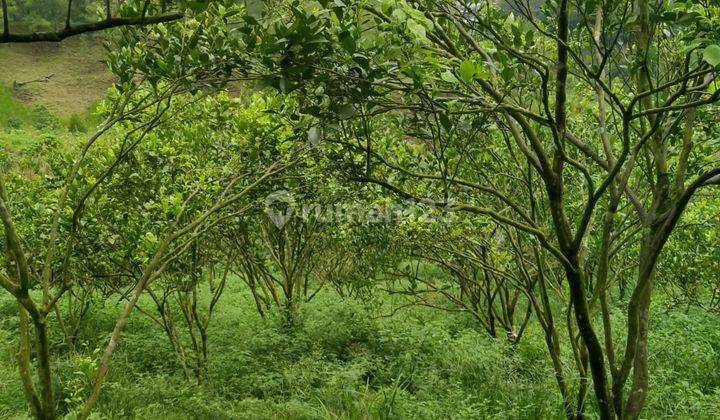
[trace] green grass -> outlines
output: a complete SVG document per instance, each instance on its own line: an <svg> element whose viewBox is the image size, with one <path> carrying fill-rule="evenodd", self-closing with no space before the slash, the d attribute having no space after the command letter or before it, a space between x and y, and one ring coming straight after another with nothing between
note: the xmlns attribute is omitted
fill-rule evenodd
<svg viewBox="0 0 720 420"><path fill-rule="evenodd" d="M562 411L540 330L533 324L517 348L500 339L490 339L468 317L414 307L389 317L376 316L389 313L391 299L387 297L368 302L350 299L340 300L328 290L303 308L301 324L293 331L285 330L276 316L263 320L258 317L248 296L236 282L224 295L209 332L211 355L208 380L200 386L186 380L161 329L137 311L122 336L98 409L99 418L120 419L207 419L361 419L431 419L460 418L545 419L562 418ZM715 418L720 409L720 335L715 328L712 316L698 312L664 314L657 310L651 338L651 388L643 418ZM95 308L83 326L79 356L61 352L61 336L54 335L56 386L63 413L69 411L73 394L84 392L83 382L76 379L84 364L95 359L107 336L119 307L113 299ZM26 413L13 361L15 321L13 302L4 295L0 300L0 418L22 418ZM591 400L587 418L595 417Z"/></svg>
<svg viewBox="0 0 720 420"><path fill-rule="evenodd" d="M21 124L29 124L31 121L30 114L26 106L17 101L13 94L12 89L6 86L0 85L0 127L5 128L10 128L13 124L13 120Z"/></svg>
<svg viewBox="0 0 720 420"><path fill-rule="evenodd" d="M27 105L16 99L11 88L0 85L0 154L5 153L10 154L29 147L50 137L55 138L66 144L75 141L78 136L83 137L100 123L97 117L89 111L66 118L59 117L55 115L41 104Z"/></svg>

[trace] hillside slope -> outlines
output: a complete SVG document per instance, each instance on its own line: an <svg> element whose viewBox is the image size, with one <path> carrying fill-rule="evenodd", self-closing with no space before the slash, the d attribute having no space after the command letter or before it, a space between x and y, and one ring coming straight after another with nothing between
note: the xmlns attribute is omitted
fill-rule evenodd
<svg viewBox="0 0 720 420"><path fill-rule="evenodd" d="M93 36L79 36L57 43L13 44L0 46L0 85L12 88L15 82L26 82L52 75L47 81L30 83L18 88L13 89L14 96L27 105L41 104L45 106L54 114L65 117L86 112L89 106L102 97L114 79L103 62L104 50L99 39Z"/></svg>

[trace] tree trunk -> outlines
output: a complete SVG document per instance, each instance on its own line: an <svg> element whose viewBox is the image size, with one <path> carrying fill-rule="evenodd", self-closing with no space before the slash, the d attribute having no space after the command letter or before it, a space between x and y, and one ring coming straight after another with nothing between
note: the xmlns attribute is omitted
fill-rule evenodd
<svg viewBox="0 0 720 420"><path fill-rule="evenodd" d="M637 285L637 294L630 302L631 307L627 312L634 317L627 322L633 322L634 326L627 338L633 340L634 351L631 352L633 373L631 389L621 415L625 419L637 419L646 399L648 380L648 334L649 308L651 300L652 285L654 278L656 261L662 247L661 243L653 232L646 234L641 247ZM622 398L622 394L618 397Z"/></svg>
<svg viewBox="0 0 720 420"><path fill-rule="evenodd" d="M588 304L586 298L586 293L579 265L576 265L576 269L572 270L566 270L575 317L579 332L587 349L588 355L588 360L593 380L594 391L597 399L600 411L600 418L609 420L614 418L614 410L609 396L603 350L599 340L590 321Z"/></svg>
<svg viewBox="0 0 720 420"><path fill-rule="evenodd" d="M53 392L52 375L50 363L49 344L47 334L47 319L43 316L32 320L36 331L37 352L38 374L40 385L40 389L42 404L42 413L41 418L46 419L55 419L55 404Z"/></svg>
<svg viewBox="0 0 720 420"><path fill-rule="evenodd" d="M23 389L30 408L31 414L36 418L42 418L43 407L35 391L33 381L31 370L31 346L29 326L30 323L28 314L25 308L19 304L19 345L17 357L20 376L23 384Z"/></svg>

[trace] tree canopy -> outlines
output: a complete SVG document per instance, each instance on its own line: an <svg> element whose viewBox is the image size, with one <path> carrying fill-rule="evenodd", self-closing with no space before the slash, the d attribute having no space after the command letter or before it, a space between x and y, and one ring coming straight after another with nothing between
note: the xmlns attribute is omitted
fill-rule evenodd
<svg viewBox="0 0 720 420"><path fill-rule="evenodd" d="M32 416L57 418L49 328L59 327L71 349L93 294L123 301L91 379L70 411L85 419L95 410L120 337L133 312L141 312L161 328L189 380L204 383L208 377L210 324L230 281L247 289L259 317L280 312L284 329L293 335L302 321L302 307L327 289L342 299L401 296L395 309L417 306L469 315L480 331L519 350L533 329L541 339L564 417L642 418L651 383L651 310L657 297L712 312L718 309L717 193L720 182L720 145L717 126L720 59L720 8L713 3L643 0L458 2L449 0L297 0L254 3L219 2L106 2L98 20L80 21L93 2L69 2L65 13L48 15L55 26L3 1L4 42L57 41L72 35L120 27L107 36L108 66L118 79L97 111L105 120L86 140L67 145L43 144L36 159L6 158L0 176L0 213L4 235L0 285L18 303L18 369ZM38 29L16 34L9 19L35 19Z"/></svg>

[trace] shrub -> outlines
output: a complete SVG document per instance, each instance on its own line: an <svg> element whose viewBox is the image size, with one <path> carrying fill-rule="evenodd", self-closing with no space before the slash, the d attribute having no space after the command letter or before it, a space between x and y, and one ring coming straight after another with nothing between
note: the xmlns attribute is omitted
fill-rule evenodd
<svg viewBox="0 0 720 420"><path fill-rule="evenodd" d="M23 122L18 118L11 116L6 119L6 128L10 130L17 130L22 128Z"/></svg>
<svg viewBox="0 0 720 420"><path fill-rule="evenodd" d="M56 129L61 126L60 120L51 113L45 106L40 104L35 104L30 109L30 118L32 122L34 128L39 130Z"/></svg>
<svg viewBox="0 0 720 420"><path fill-rule="evenodd" d="M67 126L69 132L76 133L83 132L87 131L87 127L84 120L78 114L73 114L68 121Z"/></svg>

